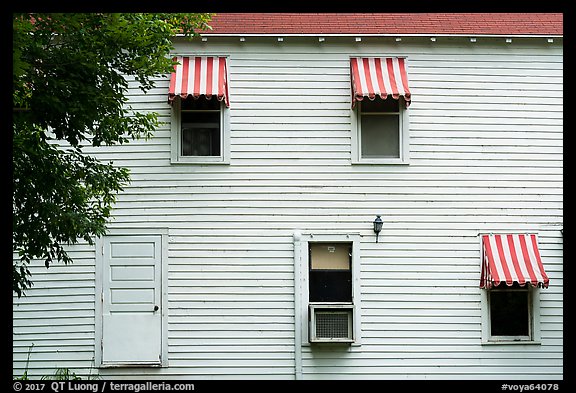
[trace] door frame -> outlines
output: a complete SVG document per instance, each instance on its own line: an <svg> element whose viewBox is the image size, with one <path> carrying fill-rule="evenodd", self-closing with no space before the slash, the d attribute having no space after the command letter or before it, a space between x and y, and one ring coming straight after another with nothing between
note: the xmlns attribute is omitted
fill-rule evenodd
<svg viewBox="0 0 576 393"><path fill-rule="evenodd" d="M95 239L95 321L94 360L95 366L101 368L126 367L164 367L168 366L168 324L167 320L168 306L167 292L168 284L168 228L132 228L124 227L122 228L109 228L105 235ZM160 273L161 277L160 282L161 310L161 362L158 364L144 364L140 365L130 364L102 364L102 357L103 321L103 300L104 250L104 238L109 237L117 237L120 236L161 236L161 246L160 261L161 269Z"/></svg>

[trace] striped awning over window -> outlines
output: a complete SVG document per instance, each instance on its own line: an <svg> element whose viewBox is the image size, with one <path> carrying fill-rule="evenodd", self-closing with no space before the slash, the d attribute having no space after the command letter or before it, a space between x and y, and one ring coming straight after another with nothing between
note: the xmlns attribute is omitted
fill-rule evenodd
<svg viewBox="0 0 576 393"><path fill-rule="evenodd" d="M352 105L354 108L356 101L362 101L365 96L372 100L378 95L385 100L390 94L395 100L403 95L407 108L410 104L411 100L411 95L408 84L408 79L406 67L406 59L395 57L382 58L365 57L363 58L351 58Z"/></svg>
<svg viewBox="0 0 576 393"><path fill-rule="evenodd" d="M535 234L486 234L482 236L482 268L480 284L480 288L490 288L504 283L508 286L512 286L515 282L522 286L528 283L534 286L539 286L547 288L549 284L549 279L545 272L539 252L537 238Z"/></svg>
<svg viewBox="0 0 576 393"><path fill-rule="evenodd" d="M178 56L174 58L180 63L174 67L174 71L171 75L168 100L170 104L177 95L183 98L190 96L198 98L203 94L208 100L214 96L220 101L224 100L227 107L229 107L229 100L227 78L227 63L225 57L205 56Z"/></svg>

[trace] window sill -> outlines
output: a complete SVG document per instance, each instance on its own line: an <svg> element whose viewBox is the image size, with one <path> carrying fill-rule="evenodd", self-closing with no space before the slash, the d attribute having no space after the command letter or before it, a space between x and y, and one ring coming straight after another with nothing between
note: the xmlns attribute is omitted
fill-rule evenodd
<svg viewBox="0 0 576 393"><path fill-rule="evenodd" d="M160 363L156 362L127 362L125 363L105 363L98 366L98 368L104 369L117 368L127 368L140 367L157 368L164 367L164 365Z"/></svg>
<svg viewBox="0 0 576 393"><path fill-rule="evenodd" d="M194 159L187 159L171 160L171 164L174 165L229 165L231 161L227 160L223 160L219 157L218 160L214 160Z"/></svg>
<svg viewBox="0 0 576 393"><path fill-rule="evenodd" d="M361 347L362 345L359 340L355 340L350 342L311 342L307 341L302 343L302 347L315 348L338 349L356 347Z"/></svg>
<svg viewBox="0 0 576 393"><path fill-rule="evenodd" d="M524 341L521 340L517 341L485 341L480 344L485 345L489 345L487 346L494 345L541 345L541 341L530 341L528 340Z"/></svg>
<svg viewBox="0 0 576 393"><path fill-rule="evenodd" d="M409 165L409 161L403 161L399 159L364 159L360 160L352 160L352 164L355 165Z"/></svg>

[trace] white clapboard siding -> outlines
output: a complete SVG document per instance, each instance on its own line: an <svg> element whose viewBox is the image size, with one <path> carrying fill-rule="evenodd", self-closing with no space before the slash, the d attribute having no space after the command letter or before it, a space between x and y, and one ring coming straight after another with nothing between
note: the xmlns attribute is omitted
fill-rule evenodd
<svg viewBox="0 0 576 393"><path fill-rule="evenodd" d="M45 375L51 375L59 368L69 368L82 375L88 375L93 364L94 352L94 311L95 293L94 250L88 244L80 244L69 248L69 254L75 261L71 264L53 263L47 270L42 262L35 263L30 266L34 284L31 290L26 292L26 296L13 302L13 354L14 360L13 375L18 376L23 375L27 357L30 350L29 375L39 377Z"/></svg>
<svg viewBox="0 0 576 393"><path fill-rule="evenodd" d="M132 180L116 203L111 228L168 229L167 310L168 367L156 368L114 368L97 370L103 379L294 379L295 373L294 231L360 233L360 277L362 345L343 349L302 347L302 376L306 379L506 379L554 380L563 378L563 241L560 231L563 219L563 60L561 43L547 44L541 38L519 40L507 45L498 38L472 44L463 38L432 45L423 38L395 45L384 38L358 44L335 38L321 45L311 37L278 41L242 42L222 39L207 43L177 41L176 53L228 56L230 107L230 165L170 165L170 124L163 124L150 140L137 140L124 145L86 149L101 159L130 168ZM30 346L29 376L50 375L57 367L67 367L81 375L95 374L95 251L89 244L72 246L73 265L44 268L41 262L31 268L35 285L24 298L14 300L14 376L22 375ZM480 254L478 232L536 232L551 287L540 291L541 345L481 345ZM410 165L351 165L349 60L350 56L407 56L412 102L410 109ZM129 102L137 110L158 112L161 121L170 122L171 108L167 103L168 78L161 78L146 95L130 79ZM376 245L371 225L377 213L382 215L384 226Z"/></svg>

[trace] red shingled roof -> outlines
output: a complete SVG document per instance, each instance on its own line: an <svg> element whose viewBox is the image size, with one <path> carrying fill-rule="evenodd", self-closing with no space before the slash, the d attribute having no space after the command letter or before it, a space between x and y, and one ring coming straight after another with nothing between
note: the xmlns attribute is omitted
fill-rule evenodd
<svg viewBox="0 0 576 393"><path fill-rule="evenodd" d="M214 28L202 34L312 34L358 34L362 35L397 34L422 34L489 35L563 35L563 14L559 13L217 13L209 24Z"/></svg>

